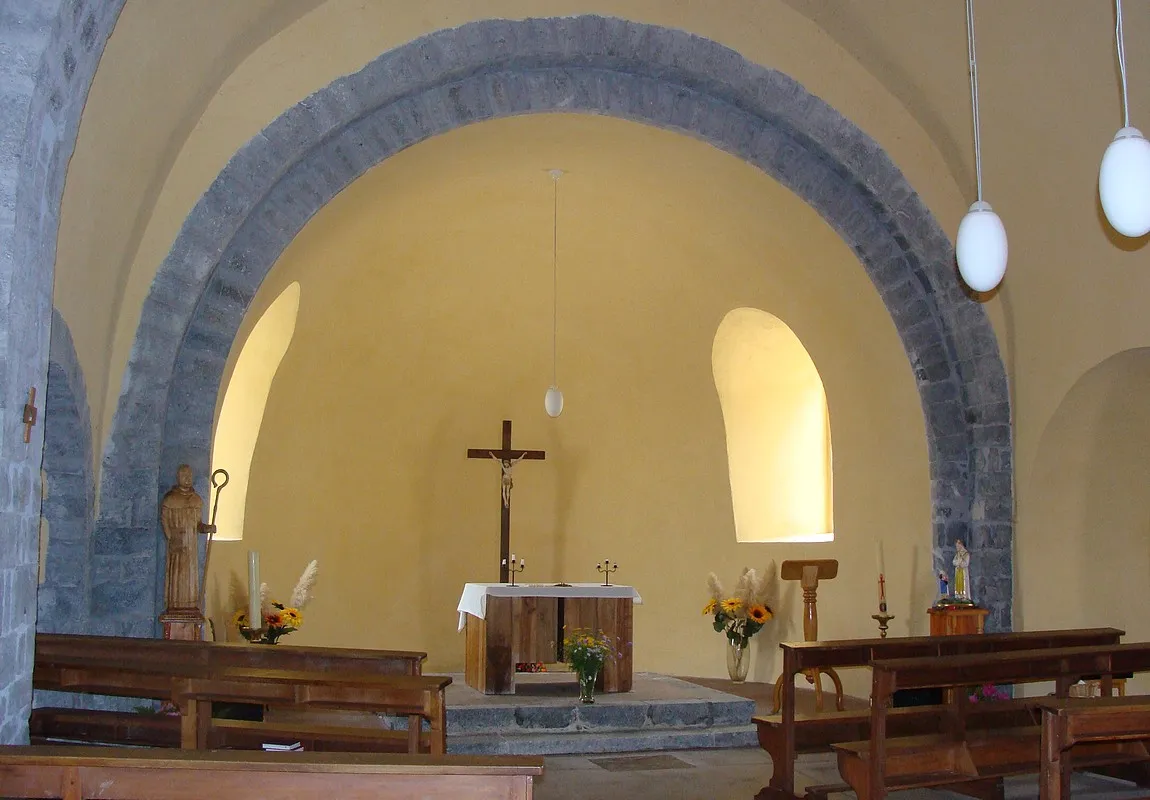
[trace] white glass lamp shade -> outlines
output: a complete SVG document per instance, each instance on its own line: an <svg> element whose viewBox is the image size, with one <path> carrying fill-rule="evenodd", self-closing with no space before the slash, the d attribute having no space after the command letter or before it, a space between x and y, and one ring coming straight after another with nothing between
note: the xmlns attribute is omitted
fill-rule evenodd
<svg viewBox="0 0 1150 800"><path fill-rule="evenodd" d="M1116 231L1127 237L1141 237L1150 231L1150 144L1138 129L1131 127L1121 128L1104 153L1099 172L1099 195L1106 218Z"/></svg>
<svg viewBox="0 0 1150 800"><path fill-rule="evenodd" d="M971 207L959 226L956 243L956 257L960 274L965 283L972 289L979 292L987 292L993 289L1001 282L1007 266L1008 250L1007 237L1003 223L987 202L977 201Z"/></svg>
<svg viewBox="0 0 1150 800"><path fill-rule="evenodd" d="M545 409L547 414L553 418L557 417L562 413L564 405L564 400L562 392L555 386L551 386L547 391L545 397Z"/></svg>

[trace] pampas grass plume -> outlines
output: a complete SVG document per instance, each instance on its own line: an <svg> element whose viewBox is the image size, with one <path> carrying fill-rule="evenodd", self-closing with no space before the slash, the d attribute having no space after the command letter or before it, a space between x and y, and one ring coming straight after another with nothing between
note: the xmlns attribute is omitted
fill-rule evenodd
<svg viewBox="0 0 1150 800"><path fill-rule="evenodd" d="M711 598L717 602L721 602L725 598L725 594L723 588L714 572L708 574L707 583Z"/></svg>
<svg viewBox="0 0 1150 800"><path fill-rule="evenodd" d="M304 570L291 595L289 606L299 609L303 608L312 597L312 592L318 573L318 560L312 560Z"/></svg>

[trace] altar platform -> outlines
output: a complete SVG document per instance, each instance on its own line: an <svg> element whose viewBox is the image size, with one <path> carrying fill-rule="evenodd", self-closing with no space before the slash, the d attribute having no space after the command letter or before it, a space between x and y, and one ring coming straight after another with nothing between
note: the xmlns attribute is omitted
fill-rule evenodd
<svg viewBox="0 0 1150 800"><path fill-rule="evenodd" d="M488 695L467 686L461 674L454 674L446 692L448 754L493 754L536 755L619 753L677 750L758 747L756 731L751 719L756 709L755 700L682 679L651 673L635 673L632 692L596 695L595 704L580 704L575 677L571 672L518 673L515 695ZM310 723L404 728L406 719L369 714L313 709L305 712ZM277 719L284 720L293 712L277 713Z"/></svg>
<svg viewBox="0 0 1150 800"><path fill-rule="evenodd" d="M654 673L635 673L631 692L597 695L595 704L580 704L574 675L566 672L517 674L515 695L486 695L467 686L458 675L447 690L448 752L464 754L582 754L749 747L758 747L755 728L751 721L756 701L691 682Z"/></svg>

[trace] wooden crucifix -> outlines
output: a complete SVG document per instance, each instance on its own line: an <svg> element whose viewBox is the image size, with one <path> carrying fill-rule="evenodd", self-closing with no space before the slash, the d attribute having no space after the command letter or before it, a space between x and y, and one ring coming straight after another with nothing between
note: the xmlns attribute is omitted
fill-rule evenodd
<svg viewBox="0 0 1150 800"><path fill-rule="evenodd" d="M524 459L533 460L545 460L545 450L518 450L511 447L512 423L509 419L502 422L502 443L500 449L481 449L471 448L467 450L467 458L493 459L499 462L501 469L501 485L500 582L507 583L509 578L508 568L510 553L510 504L512 484L512 471L515 464Z"/></svg>

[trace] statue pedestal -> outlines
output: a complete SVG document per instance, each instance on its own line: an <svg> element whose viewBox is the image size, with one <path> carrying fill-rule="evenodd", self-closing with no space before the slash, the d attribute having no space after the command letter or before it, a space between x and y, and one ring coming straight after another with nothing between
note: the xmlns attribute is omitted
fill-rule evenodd
<svg viewBox="0 0 1150 800"><path fill-rule="evenodd" d="M163 638L169 640L184 640L197 641L203 639L203 632L206 621L198 609L169 609L158 617L163 627Z"/></svg>
<svg viewBox="0 0 1150 800"><path fill-rule="evenodd" d="M989 610L975 606L966 604L950 606L935 606L928 609L930 621L930 635L935 636L962 635L967 634L982 634Z"/></svg>

